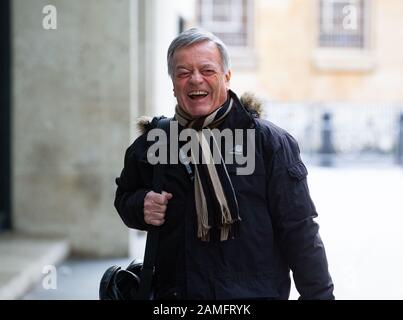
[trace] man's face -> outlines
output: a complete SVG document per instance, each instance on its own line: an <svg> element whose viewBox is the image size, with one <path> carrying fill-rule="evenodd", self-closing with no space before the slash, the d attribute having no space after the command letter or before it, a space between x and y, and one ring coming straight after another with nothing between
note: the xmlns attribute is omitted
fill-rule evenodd
<svg viewBox="0 0 403 320"><path fill-rule="evenodd" d="M173 59L173 75L172 79L174 88L174 94L180 107L193 117L199 117L209 114L222 105L226 100L229 87L229 81L231 76L231 72L224 74L220 53L214 42L206 41L187 47L181 48L174 52Z"/></svg>

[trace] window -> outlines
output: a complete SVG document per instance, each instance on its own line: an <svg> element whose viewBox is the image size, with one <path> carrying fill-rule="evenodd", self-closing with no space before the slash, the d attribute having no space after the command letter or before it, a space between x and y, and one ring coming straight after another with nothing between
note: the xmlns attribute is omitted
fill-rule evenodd
<svg viewBox="0 0 403 320"><path fill-rule="evenodd" d="M368 21L366 14L366 0L320 0L319 29L319 46L322 47L345 48L364 48L367 44L366 33Z"/></svg>
<svg viewBox="0 0 403 320"><path fill-rule="evenodd" d="M252 38L252 0L198 0L198 22L201 27L215 34L229 47L246 47L251 46Z"/></svg>
<svg viewBox="0 0 403 320"><path fill-rule="evenodd" d="M318 0L318 33L315 39L316 45L313 57L313 63L316 68L322 70L331 71L368 72L375 68L375 57L373 53L370 37L371 12L370 8L371 0Z"/></svg>

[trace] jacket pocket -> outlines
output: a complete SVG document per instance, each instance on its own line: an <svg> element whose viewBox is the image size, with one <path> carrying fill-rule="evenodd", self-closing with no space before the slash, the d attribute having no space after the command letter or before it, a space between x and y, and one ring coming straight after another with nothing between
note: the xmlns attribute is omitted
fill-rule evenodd
<svg viewBox="0 0 403 320"><path fill-rule="evenodd" d="M308 173L306 166L304 165L302 161L300 161L288 167L288 173L291 177L296 179L299 181L305 179Z"/></svg>

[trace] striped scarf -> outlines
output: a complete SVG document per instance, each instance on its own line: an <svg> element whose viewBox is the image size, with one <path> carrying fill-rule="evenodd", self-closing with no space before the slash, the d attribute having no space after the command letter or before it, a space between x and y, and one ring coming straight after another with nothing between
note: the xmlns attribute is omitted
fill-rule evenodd
<svg viewBox="0 0 403 320"><path fill-rule="evenodd" d="M216 127L222 122L232 109L234 99L230 98L225 104L209 115L194 119L182 109L176 105L175 118L184 128L191 128L196 130L199 148L199 159L196 160L192 150L192 161L194 165L194 179L195 201L198 227L197 232L198 238L204 241L210 241L210 229L220 229L220 240L223 241L235 237L238 233L240 217L237 199L219 147L210 129ZM219 163L214 163L212 150L216 147L215 154L219 154ZM210 138L213 143L209 143L208 138ZM200 158L205 160L203 163Z"/></svg>

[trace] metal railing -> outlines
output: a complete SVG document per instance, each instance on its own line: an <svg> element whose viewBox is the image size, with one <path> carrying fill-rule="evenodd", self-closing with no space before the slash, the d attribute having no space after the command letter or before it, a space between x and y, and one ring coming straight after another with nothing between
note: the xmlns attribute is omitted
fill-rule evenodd
<svg viewBox="0 0 403 320"><path fill-rule="evenodd" d="M287 103L270 101L264 104L264 112L263 117L290 132L298 141L302 152L307 155L328 154L341 156L346 155L378 155L394 157L398 163L403 164L403 104L368 104L332 102L322 103Z"/></svg>

